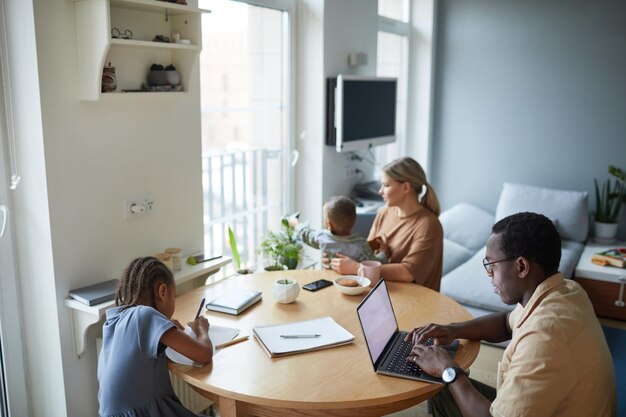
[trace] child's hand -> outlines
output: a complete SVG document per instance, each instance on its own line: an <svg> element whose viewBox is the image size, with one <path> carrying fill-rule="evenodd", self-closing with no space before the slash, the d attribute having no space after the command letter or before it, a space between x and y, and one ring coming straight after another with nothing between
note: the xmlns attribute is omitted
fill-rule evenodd
<svg viewBox="0 0 626 417"><path fill-rule="evenodd" d="M176 326L179 330L184 330L184 326L182 326L182 325L179 321L175 319L171 319L171 320Z"/></svg>
<svg viewBox="0 0 626 417"><path fill-rule="evenodd" d="M379 253L385 253L388 257L389 253L389 247L381 238L380 242L379 247L377 251Z"/></svg>
<svg viewBox="0 0 626 417"><path fill-rule="evenodd" d="M210 327L208 320L204 316L199 316L196 320L188 322L188 326L192 329L198 338L205 335L208 336L209 327Z"/></svg>
<svg viewBox="0 0 626 417"><path fill-rule="evenodd" d="M295 217L290 217L288 218L287 219L288 223L292 228L296 228L299 224L300 223L298 219Z"/></svg>

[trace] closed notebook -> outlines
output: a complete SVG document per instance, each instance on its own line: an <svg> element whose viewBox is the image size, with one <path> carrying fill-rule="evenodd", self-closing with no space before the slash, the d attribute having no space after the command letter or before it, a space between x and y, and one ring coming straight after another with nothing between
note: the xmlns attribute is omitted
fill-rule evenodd
<svg viewBox="0 0 626 417"><path fill-rule="evenodd" d="M221 312L233 315L237 315L244 311L251 306L262 299L262 293L258 291L241 289L235 289L223 294L206 304L206 309L209 310Z"/></svg>
<svg viewBox="0 0 626 417"><path fill-rule="evenodd" d="M348 344L354 341L354 336L340 325L331 317L325 317L310 320L253 327L253 334L261 344L270 357L277 357L292 354L317 350L341 345Z"/></svg>
<svg viewBox="0 0 626 417"><path fill-rule="evenodd" d="M84 304L91 306L106 302L114 299L117 289L119 281L117 278L104 282L69 291L69 293L72 298Z"/></svg>

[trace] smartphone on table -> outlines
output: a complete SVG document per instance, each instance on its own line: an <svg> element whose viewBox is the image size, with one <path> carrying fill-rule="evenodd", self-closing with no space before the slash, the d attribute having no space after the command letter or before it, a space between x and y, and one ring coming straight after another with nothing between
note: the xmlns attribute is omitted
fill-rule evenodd
<svg viewBox="0 0 626 417"><path fill-rule="evenodd" d="M324 279L319 279L319 280L303 285L303 289L313 292L329 286L332 286L333 284L332 282Z"/></svg>

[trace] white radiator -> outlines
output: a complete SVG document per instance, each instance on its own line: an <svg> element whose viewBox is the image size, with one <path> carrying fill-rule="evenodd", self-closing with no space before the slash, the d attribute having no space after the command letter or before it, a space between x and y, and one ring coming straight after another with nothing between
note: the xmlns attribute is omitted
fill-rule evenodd
<svg viewBox="0 0 626 417"><path fill-rule="evenodd" d="M170 375L173 388L176 394L184 406L195 413L203 412L214 403L212 401L202 396L192 389L190 386L177 376L170 372Z"/></svg>

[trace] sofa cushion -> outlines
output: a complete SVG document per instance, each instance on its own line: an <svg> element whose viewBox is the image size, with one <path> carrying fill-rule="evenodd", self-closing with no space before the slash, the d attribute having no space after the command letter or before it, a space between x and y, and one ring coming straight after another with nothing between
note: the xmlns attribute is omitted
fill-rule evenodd
<svg viewBox="0 0 626 417"><path fill-rule="evenodd" d="M484 246L491 232L491 229L494 223L494 218L493 214L473 205L465 203L461 203L455 205L449 209L440 214L439 219L442 225L445 238L454 242L468 249L473 253ZM445 246L444 248L444 258L445 256Z"/></svg>
<svg viewBox="0 0 626 417"><path fill-rule="evenodd" d="M455 268L459 266L471 258L474 252L459 244L451 240L444 238L443 243L443 262L442 275L446 274Z"/></svg>
<svg viewBox="0 0 626 417"><path fill-rule="evenodd" d="M494 293L490 278L487 274L483 266L482 261L485 255L486 247L483 246L467 261L463 264L442 277L440 292L462 304L493 311L511 310L515 307L507 305L501 301L499 296Z"/></svg>
<svg viewBox="0 0 626 417"><path fill-rule="evenodd" d="M565 278L572 279L573 277L575 268L580 258L584 249L584 244L579 242L564 240L562 240L561 255L561 259L559 267L559 271L563 274Z"/></svg>
<svg viewBox="0 0 626 417"><path fill-rule="evenodd" d="M542 214L548 217L554 222L560 234L562 239L584 242L587 238L589 227L589 216L587 206L587 192L558 190L518 184L505 183L497 207L495 217L496 222L505 217L515 213L528 211Z"/></svg>

